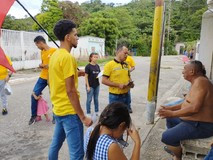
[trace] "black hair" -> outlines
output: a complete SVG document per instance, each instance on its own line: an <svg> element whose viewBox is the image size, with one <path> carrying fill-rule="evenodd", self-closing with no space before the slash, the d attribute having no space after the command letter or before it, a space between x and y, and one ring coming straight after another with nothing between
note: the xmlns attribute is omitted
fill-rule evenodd
<svg viewBox="0 0 213 160"><path fill-rule="evenodd" d="M101 126L105 126L110 129L114 129L118 128L121 123L124 122L125 122L125 127L129 128L131 123L131 118L128 111L127 106L126 104L119 102L116 102L109 104L103 111L100 116L99 121L99 122L94 129L91 134L90 139L88 144L87 149L86 155L88 160L92 160L94 154L97 141L98 141L100 128Z"/></svg>
<svg viewBox="0 0 213 160"><path fill-rule="evenodd" d="M206 78L206 70L204 66L201 61L195 60L193 60L189 62L190 64L194 65L195 69L197 73L202 73L204 77L205 76Z"/></svg>
<svg viewBox="0 0 213 160"><path fill-rule="evenodd" d="M75 27L76 29L76 24L70 20L61 20L57 22L54 28L54 31L53 29L55 36L59 39L57 40L64 41L65 36L71 32Z"/></svg>
<svg viewBox="0 0 213 160"><path fill-rule="evenodd" d="M118 45L116 51L117 49L117 52L123 49L123 47L129 48L128 47L126 44L120 44Z"/></svg>
<svg viewBox="0 0 213 160"><path fill-rule="evenodd" d="M39 36L35 37L34 41L35 43L42 42L46 44L46 41L43 36Z"/></svg>
<svg viewBox="0 0 213 160"><path fill-rule="evenodd" d="M90 63L93 55L98 55L98 53L92 52L89 56L89 61Z"/></svg>

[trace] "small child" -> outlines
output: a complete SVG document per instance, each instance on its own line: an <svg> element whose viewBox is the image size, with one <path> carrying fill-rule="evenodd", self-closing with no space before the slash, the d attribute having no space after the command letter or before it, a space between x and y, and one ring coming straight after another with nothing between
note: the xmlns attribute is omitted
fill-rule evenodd
<svg viewBox="0 0 213 160"><path fill-rule="evenodd" d="M34 98L37 100L38 100L37 110L37 114L36 121L41 121L42 120L41 117L43 114L45 117L47 122L51 121L50 120L47 113L48 111L48 106L47 102L43 99L41 95L37 96L36 97L35 93L33 93Z"/></svg>

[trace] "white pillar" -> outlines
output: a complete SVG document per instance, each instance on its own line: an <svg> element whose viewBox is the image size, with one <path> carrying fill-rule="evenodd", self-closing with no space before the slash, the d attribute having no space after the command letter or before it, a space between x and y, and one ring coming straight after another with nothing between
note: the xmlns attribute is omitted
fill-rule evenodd
<svg viewBox="0 0 213 160"><path fill-rule="evenodd" d="M200 47L199 60L204 64L206 68L207 74L208 77L212 78L212 74L213 52L213 0L207 0L208 8L208 10L203 14L202 21L201 32L200 43Z"/></svg>

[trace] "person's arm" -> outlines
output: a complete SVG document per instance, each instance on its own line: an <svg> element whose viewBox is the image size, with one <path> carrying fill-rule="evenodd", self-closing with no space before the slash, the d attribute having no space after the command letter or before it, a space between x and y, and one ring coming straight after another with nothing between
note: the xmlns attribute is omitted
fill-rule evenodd
<svg viewBox="0 0 213 160"><path fill-rule="evenodd" d="M90 93L90 88L88 79L88 75L89 74L85 73L85 80L88 93L89 91Z"/></svg>
<svg viewBox="0 0 213 160"><path fill-rule="evenodd" d="M102 79L102 84L104 84L110 87L116 87L121 89L125 89L123 88L127 87L127 84L121 84L115 83L109 80L109 78L105 76L103 76Z"/></svg>
<svg viewBox="0 0 213 160"><path fill-rule="evenodd" d="M123 152L117 143L112 143L109 148L108 153L108 159L111 160L127 160L127 159Z"/></svg>
<svg viewBox="0 0 213 160"><path fill-rule="evenodd" d="M75 110L82 122L83 123L87 126L90 126L92 124L92 120L84 115L84 113L80 105L79 96L78 98L77 89L75 87L74 75L72 75L72 76L65 79L66 87L67 94L71 103Z"/></svg>
<svg viewBox="0 0 213 160"><path fill-rule="evenodd" d="M139 136L138 131L135 129L128 129L128 133L134 142L134 147L132 153L131 160L139 160L140 158L140 152L141 140ZM127 160L126 156L125 155L121 149L118 144L114 143L110 145L108 153L108 159L111 160Z"/></svg>
<svg viewBox="0 0 213 160"><path fill-rule="evenodd" d="M131 73L134 69L135 71L135 66L133 66L134 67L131 67L130 71Z"/></svg>
<svg viewBox="0 0 213 160"><path fill-rule="evenodd" d="M78 77L85 76L85 71L80 69L78 69Z"/></svg>

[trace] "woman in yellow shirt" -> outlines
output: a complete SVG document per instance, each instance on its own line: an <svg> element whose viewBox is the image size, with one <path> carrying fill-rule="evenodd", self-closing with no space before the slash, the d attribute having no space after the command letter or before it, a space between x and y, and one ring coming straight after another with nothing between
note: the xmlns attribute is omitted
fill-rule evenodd
<svg viewBox="0 0 213 160"><path fill-rule="evenodd" d="M8 113L7 107L8 107L7 95L5 94L5 90L4 90L6 82L8 82L10 77L11 77L12 73L13 72L9 72L8 69L1 65L0 66L0 93L3 110L2 108L2 114L5 115ZM7 55L6 57L10 65L12 66L12 63L9 57Z"/></svg>

